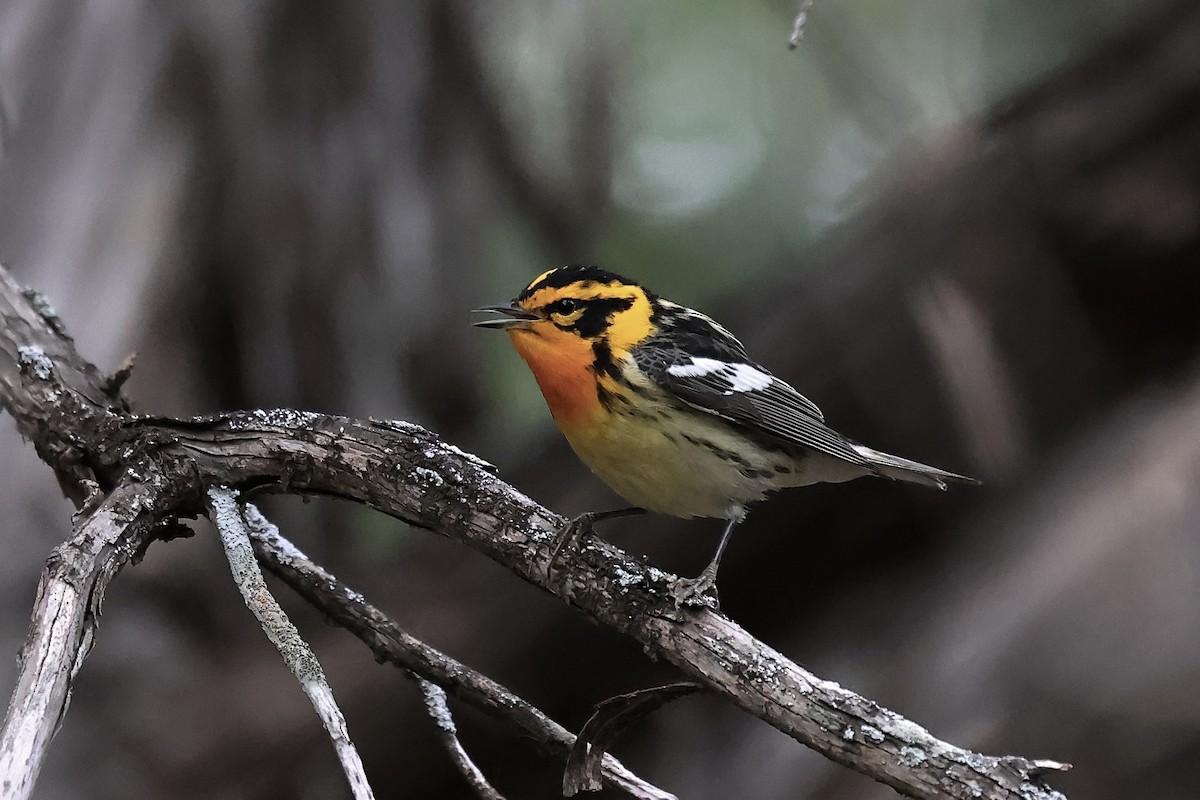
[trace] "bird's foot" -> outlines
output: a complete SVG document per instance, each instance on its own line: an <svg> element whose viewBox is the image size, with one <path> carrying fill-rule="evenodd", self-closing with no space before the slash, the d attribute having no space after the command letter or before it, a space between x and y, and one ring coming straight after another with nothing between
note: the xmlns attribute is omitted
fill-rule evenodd
<svg viewBox="0 0 1200 800"><path fill-rule="evenodd" d="M551 549L549 561L547 565L547 578L553 581L554 574L565 549L582 537L591 534L598 514L594 512L585 512L575 517L567 523L556 533L555 540Z"/></svg>
<svg viewBox="0 0 1200 800"><path fill-rule="evenodd" d="M551 549L549 561L547 565L547 578L553 581L553 574L559 562L559 558L566 547L583 536L592 533L594 523L598 521L631 516L646 513L644 509L637 507L629 507L613 510L588 512L578 515L560 529L556 536L555 541Z"/></svg>
<svg viewBox="0 0 1200 800"><path fill-rule="evenodd" d="M707 607L715 611L720 610L716 584L716 574L706 569L701 575L693 579L678 578L672 587L676 607Z"/></svg>

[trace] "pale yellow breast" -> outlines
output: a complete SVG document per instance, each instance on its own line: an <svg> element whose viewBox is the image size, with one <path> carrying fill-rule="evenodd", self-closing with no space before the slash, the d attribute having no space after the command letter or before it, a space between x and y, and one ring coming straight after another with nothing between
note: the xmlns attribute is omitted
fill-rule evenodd
<svg viewBox="0 0 1200 800"><path fill-rule="evenodd" d="M805 482L799 474L804 466L785 454L753 446L717 419L710 420L698 413L679 419L676 411L665 420L658 414L670 405L644 401L639 407L640 415L618 410L594 424L563 432L577 454L590 469L624 499L647 510L682 517L726 517L747 503L762 499L771 490Z"/></svg>

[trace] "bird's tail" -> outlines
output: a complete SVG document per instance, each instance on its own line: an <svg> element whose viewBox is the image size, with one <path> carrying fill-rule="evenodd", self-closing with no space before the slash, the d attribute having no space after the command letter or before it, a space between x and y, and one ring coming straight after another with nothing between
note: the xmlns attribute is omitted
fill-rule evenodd
<svg viewBox="0 0 1200 800"><path fill-rule="evenodd" d="M860 444L852 444L853 449L869 461L871 467L878 475L892 479L926 485L945 490L948 483L975 485L981 483L976 479L875 450Z"/></svg>

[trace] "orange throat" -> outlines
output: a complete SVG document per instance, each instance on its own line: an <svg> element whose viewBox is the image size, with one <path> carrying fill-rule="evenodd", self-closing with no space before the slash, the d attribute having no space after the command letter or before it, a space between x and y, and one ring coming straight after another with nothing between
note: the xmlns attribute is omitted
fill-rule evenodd
<svg viewBox="0 0 1200 800"><path fill-rule="evenodd" d="M535 378L553 416L560 428L571 428L591 422L602 410L597 394L597 377L591 367L594 357L590 344L576 335L565 332L550 324L536 323L531 327L509 329L507 333L515 349L527 363Z"/></svg>

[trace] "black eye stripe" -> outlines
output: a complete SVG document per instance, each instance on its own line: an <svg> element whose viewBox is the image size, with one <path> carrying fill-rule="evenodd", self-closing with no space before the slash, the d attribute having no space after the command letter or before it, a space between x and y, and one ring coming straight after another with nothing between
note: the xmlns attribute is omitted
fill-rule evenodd
<svg viewBox="0 0 1200 800"><path fill-rule="evenodd" d="M586 338L593 338L602 334L609 324L613 316L632 307L634 303L633 298L601 298L588 301L584 304L584 311L570 327Z"/></svg>

